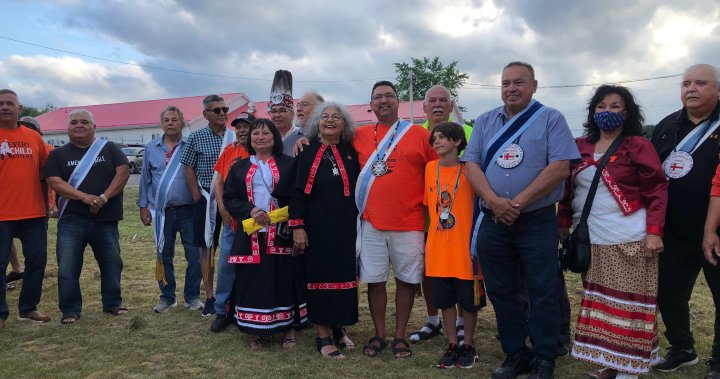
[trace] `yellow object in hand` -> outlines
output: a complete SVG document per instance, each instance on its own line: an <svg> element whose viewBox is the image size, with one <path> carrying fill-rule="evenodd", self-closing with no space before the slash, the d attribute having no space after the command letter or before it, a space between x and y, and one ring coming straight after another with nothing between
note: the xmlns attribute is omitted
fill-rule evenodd
<svg viewBox="0 0 720 379"><path fill-rule="evenodd" d="M286 221L289 219L289 214L288 207L286 206L269 212L268 215L270 218L272 224L274 224ZM258 224L253 218L249 218L242 221L243 230L249 235L263 228L265 226Z"/></svg>

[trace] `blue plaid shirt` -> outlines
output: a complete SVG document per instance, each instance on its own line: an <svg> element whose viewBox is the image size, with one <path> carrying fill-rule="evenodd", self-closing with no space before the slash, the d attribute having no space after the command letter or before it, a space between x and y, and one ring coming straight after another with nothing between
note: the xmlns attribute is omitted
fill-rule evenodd
<svg viewBox="0 0 720 379"><path fill-rule="evenodd" d="M214 170L214 166L220 154L222 147L224 135L219 135L213 132L211 128L207 126L190 134L187 140L187 144L184 148L183 154L181 157L181 163L193 168L198 178L201 188L209 189L212 184L212 179Z"/></svg>

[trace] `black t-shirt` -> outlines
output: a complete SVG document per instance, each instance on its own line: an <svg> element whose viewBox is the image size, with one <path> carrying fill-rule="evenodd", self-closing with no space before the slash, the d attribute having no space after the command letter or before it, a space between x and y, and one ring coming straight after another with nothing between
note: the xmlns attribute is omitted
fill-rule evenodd
<svg viewBox="0 0 720 379"><path fill-rule="evenodd" d="M718 145L720 141L720 128L717 128L697 149L692 155L693 159L692 169L684 177L676 179L669 179L667 212L666 217L665 234L672 237L699 243L702 241L705 220L709 203L711 184L718 162ZM681 141L696 125L688 119L686 110L683 109L664 118L656 127L652 136L652 142L661 160L664 161ZM715 108L709 118L712 122L720 117L720 103Z"/></svg>
<svg viewBox="0 0 720 379"><path fill-rule="evenodd" d="M121 150L113 142L107 142L96 158L92 167L78 189L83 192L98 196L104 192L112 181L116 173L116 167L130 164ZM70 142L60 147L51 151L44 168L44 177L58 177L67 182L77 165L89 148L78 148ZM123 219L123 191L110 199L97 214L92 214L88 205L79 200L70 200L64 212L71 212L82 216L91 218L95 221L117 221Z"/></svg>

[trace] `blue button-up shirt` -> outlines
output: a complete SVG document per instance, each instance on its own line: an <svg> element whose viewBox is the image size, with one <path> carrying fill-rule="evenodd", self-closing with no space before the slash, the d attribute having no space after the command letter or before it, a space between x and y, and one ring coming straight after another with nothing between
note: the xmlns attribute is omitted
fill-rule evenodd
<svg viewBox="0 0 720 379"><path fill-rule="evenodd" d="M580 159L580 155L573 137L563 115L555 109L546 107L545 111L525 130L515 142L523 149L523 159L519 165L509 170L496 165L486 175L489 184L497 196L511 199L524 190L551 163L556 161ZM470 140L461 160L465 162L475 162L482 166L488 143L493 137L509 120L503 105L479 116L476 120ZM552 205L560 200L563 195L564 183L560 184L544 197L537 200L522 210L526 212Z"/></svg>
<svg viewBox="0 0 720 379"><path fill-rule="evenodd" d="M145 149L140 181L139 196L137 203L139 207L144 208L149 207L154 209L156 202L156 195L159 183L166 167L166 154L169 154L173 150L165 144L163 136L148 143ZM194 204L192 195L187 185L185 174L182 165L171 185L167 195L167 200L166 207ZM177 147L177 154L182 154L187 143L184 137Z"/></svg>

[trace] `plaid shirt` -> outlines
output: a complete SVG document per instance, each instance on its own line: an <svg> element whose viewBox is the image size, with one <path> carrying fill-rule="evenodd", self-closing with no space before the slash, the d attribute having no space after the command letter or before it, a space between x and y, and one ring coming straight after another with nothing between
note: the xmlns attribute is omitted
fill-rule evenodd
<svg viewBox="0 0 720 379"><path fill-rule="evenodd" d="M191 133L187 140L181 159L181 163L188 166L193 167L198 178L201 187L208 189L212 185L213 169L221 151L223 140L223 135L219 135L213 132L211 128L208 126Z"/></svg>

